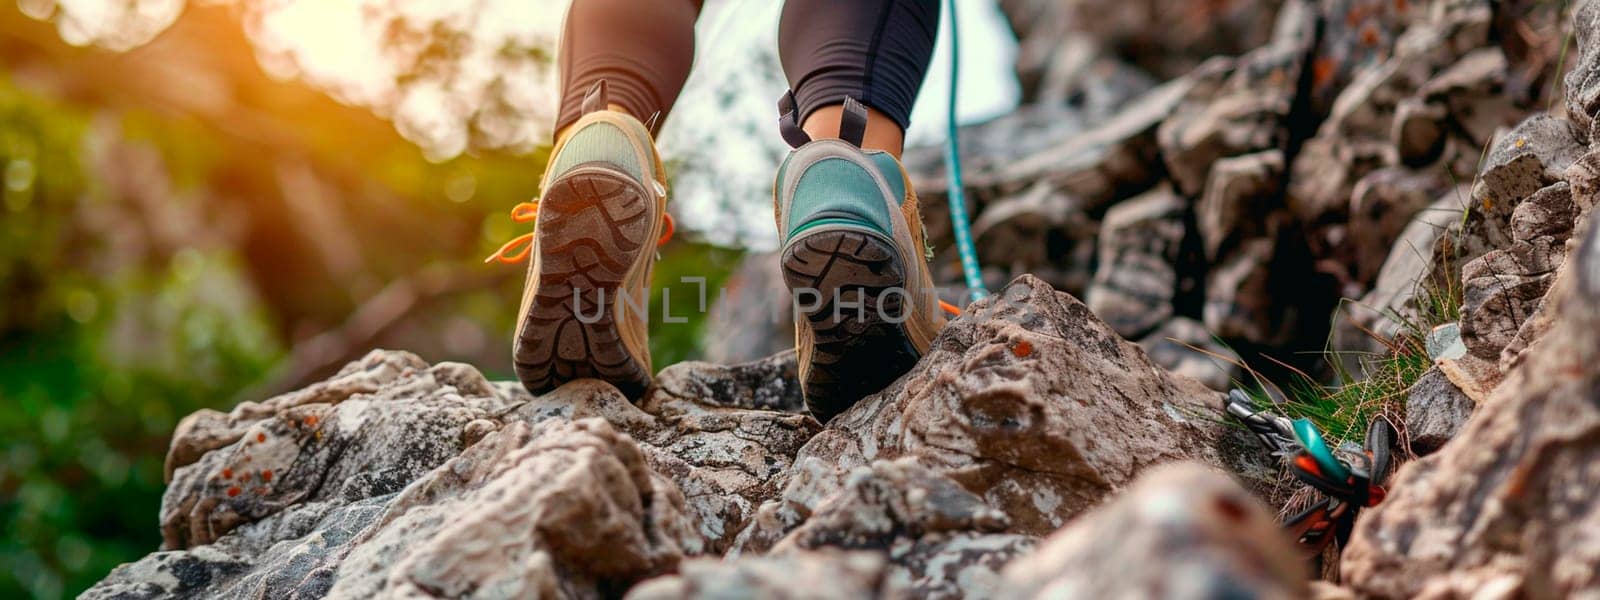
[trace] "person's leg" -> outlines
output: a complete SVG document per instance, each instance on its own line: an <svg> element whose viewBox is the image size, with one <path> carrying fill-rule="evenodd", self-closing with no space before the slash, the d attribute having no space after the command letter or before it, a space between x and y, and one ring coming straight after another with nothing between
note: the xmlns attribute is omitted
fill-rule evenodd
<svg viewBox="0 0 1600 600"><path fill-rule="evenodd" d="M787 0L780 29L780 56L792 90L780 103L780 130L796 150L785 160L774 186L784 279L795 299L797 361L807 407L822 423L892 382L915 363L944 323L924 257L924 240L916 198L898 158L911 109L930 60L939 16L939 0Z"/></svg>
<svg viewBox="0 0 1600 600"><path fill-rule="evenodd" d="M539 201L520 205L512 212L518 222L536 221L534 231L508 243L495 257L514 263L532 257L513 342L514 368L520 380L533 394L543 393L576 378L600 378L633 397L645 390L653 375L647 340L648 283L658 244L670 236L670 219L666 212L666 176L653 142L654 131L680 93L693 59L694 26L701 0L575 0L568 13L559 60L562 74L561 110Z"/></svg>
<svg viewBox="0 0 1600 600"><path fill-rule="evenodd" d="M582 117L582 102L585 95L597 82L605 80L613 107L657 127L671 109L690 71L694 55L694 25L703 0L574 0L566 18L559 59L561 78L561 104L556 131L562 131Z"/></svg>
<svg viewBox="0 0 1600 600"><path fill-rule="evenodd" d="M853 98L869 108L863 148L884 150L898 156L902 150L904 128L908 127L911 109L927 71L937 33L940 11L940 0L786 0L779 32L780 58L798 106L797 116L805 131L814 139L838 137L844 98Z"/></svg>

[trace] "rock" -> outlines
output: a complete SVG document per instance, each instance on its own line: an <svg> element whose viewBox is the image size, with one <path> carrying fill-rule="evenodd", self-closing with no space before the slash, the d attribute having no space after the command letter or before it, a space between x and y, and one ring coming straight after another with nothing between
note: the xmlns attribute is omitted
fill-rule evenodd
<svg viewBox="0 0 1600 600"><path fill-rule="evenodd" d="M1401 163L1410 166L1423 166L1431 163L1440 156L1445 146L1449 113L1444 106L1428 103L1415 99L1405 99L1396 105L1391 137L1395 143L1397 157Z"/></svg>
<svg viewBox="0 0 1600 600"><path fill-rule="evenodd" d="M1315 227L1336 226L1347 220L1351 192L1356 181L1370 171L1385 165L1384 148L1376 143L1349 143L1341 134L1323 134L1306 141L1292 162L1284 201L1289 211L1303 223ZM1333 243L1323 242L1324 247L1333 247Z"/></svg>
<svg viewBox="0 0 1600 600"><path fill-rule="evenodd" d="M1573 202L1570 185L1563 180L1535 192L1517 206L1511 215L1510 226L1512 240L1518 242L1530 242L1542 236L1548 236L1564 242L1570 236L1577 217L1577 207Z"/></svg>
<svg viewBox="0 0 1600 600"><path fill-rule="evenodd" d="M1540 311L1554 274L1566 256L1566 242L1581 216L1570 183L1557 181L1533 192L1516 204L1507 217L1502 210L1492 215L1506 219L1504 227L1485 227L1485 231L1500 232L1494 237L1510 239L1463 265L1462 341L1475 356L1487 363L1481 370L1489 373L1488 381L1498 381L1496 375L1507 371L1533 340L1544 331L1544 322L1533 319ZM1562 173L1582 172L1576 161ZM1492 223L1486 215L1481 223Z"/></svg>
<svg viewBox="0 0 1600 600"><path fill-rule="evenodd" d="M1549 289L1554 272L1564 258L1563 245L1550 237L1541 237L1532 242L1514 242L1507 248L1490 251L1462 267L1463 291L1463 304L1461 308L1461 338L1470 353L1482 358L1498 360L1501 352L1517 334L1522 325L1535 311Z"/></svg>
<svg viewBox="0 0 1600 600"><path fill-rule="evenodd" d="M794 348L793 304L782 279L777 252L763 252L747 256L724 284L721 293L717 295L700 339L706 361L731 365L756 360Z"/></svg>
<svg viewBox="0 0 1600 600"><path fill-rule="evenodd" d="M1572 29L1577 41L1576 61L1571 70L1566 73L1563 86L1568 116L1582 129L1589 131L1596 115L1600 113L1600 4L1591 0L1581 0L1573 11Z"/></svg>
<svg viewBox="0 0 1600 600"><path fill-rule="evenodd" d="M634 443L599 418L574 421L549 421L533 428L518 422L495 434L398 496L365 540L345 558L329 596L337 597L491 594L498 595L585 595L584 590L620 590L641 579L673 569L686 548L698 545L678 489L650 471Z"/></svg>
<svg viewBox="0 0 1600 600"><path fill-rule="evenodd" d="M420 593L460 595L472 590L499 595L589 595L605 589L624 589L631 582L673 567L695 538L683 511L683 499L670 484L649 472L633 443L598 418L575 422L555 421L533 426L519 421L497 431L397 493L348 502L323 501L297 504L193 550L159 553L120 567L83 597L258 597L269 595L337 598L411 595Z"/></svg>
<svg viewBox="0 0 1600 600"><path fill-rule="evenodd" d="M244 402L227 414L212 410L202 410L185 417L176 427L165 463L165 478L170 483L177 468L192 464L208 452L233 444L243 438L251 427L279 413L298 406L334 404L358 394L370 394L401 377L428 368L427 363L409 353L371 353L359 362L348 364L333 377L304 389L278 396L261 403ZM475 389L486 383L472 382Z"/></svg>
<svg viewBox="0 0 1600 600"><path fill-rule="evenodd" d="M1034 549L1035 537L1012 534L977 534L966 533L947 536L933 536L891 551L895 566L890 571L891 589L905 591L886 595L919 598L968 598L999 597L1002 586L1000 573L1004 566Z"/></svg>
<svg viewBox="0 0 1600 600"><path fill-rule="evenodd" d="M1417 92L1425 103L1444 108L1454 126L1458 127L1467 139L1478 141L1491 139L1497 129L1514 124L1517 117L1524 112L1514 107L1512 98L1504 92L1508 65L1503 51L1495 46L1473 50L1426 82Z"/></svg>
<svg viewBox="0 0 1600 600"><path fill-rule="evenodd" d="M1027 197L1012 206L1026 212L1041 213L1068 227L1051 231L1045 239L1048 244L1092 239L1092 231L1084 232L1072 228L1083 219L1073 214L1100 215L1110 204L1153 187L1162 174L1155 138L1156 127L1193 83L1192 77L1166 83L1118 105L1120 111L1085 125L1083 115L1057 107L1036 106L980 125L962 129L965 194L974 221L984 221L988 207L1016 197ZM956 266L948 209L947 184L939 146L909 149L904 160L918 194L930 243L940 252L933 263ZM1010 249L1006 252L1029 252L1056 260L1073 259L1069 252L1047 248ZM959 280L958 270L935 271L947 281ZM1092 255L1093 242L1082 245L1068 244ZM1066 263L1028 264L1035 270ZM1042 202L1062 203L1066 206L1038 206Z"/></svg>
<svg viewBox="0 0 1600 600"><path fill-rule="evenodd" d="M1053 61L1048 64L1037 89L1032 92L1039 105L1064 105L1077 109L1092 121L1115 114L1128 101L1156 86L1159 82L1142 70L1107 55L1093 43L1080 39L1066 39L1058 49Z"/></svg>
<svg viewBox="0 0 1600 600"><path fill-rule="evenodd" d="M1185 233L1184 218L1186 203L1166 187L1161 187L1113 206L1104 216L1099 237L1098 267L1085 299L1086 305L1118 333L1127 338L1137 338L1171 317L1178 283L1178 262L1181 244Z"/></svg>
<svg viewBox="0 0 1600 600"><path fill-rule="evenodd" d="M707 598L762 598L785 599L826 598L867 598L884 596L887 589L884 558L868 552L826 551L773 557L750 558L733 561L702 559L684 561L678 574L647 581L630 591L626 597L631 600L663 600Z"/></svg>
<svg viewBox="0 0 1600 600"><path fill-rule="evenodd" d="M1377 277L1380 268L1405 228L1419 212L1427 208L1434 200L1450 190L1450 183L1435 170L1415 171L1401 167L1390 167L1372 171L1357 182L1351 195L1349 219L1349 242L1355 253L1351 277L1365 287Z"/></svg>
<svg viewBox="0 0 1600 600"><path fill-rule="evenodd" d="M1152 361L1175 374L1192 378L1219 392L1225 392L1232 388L1243 374L1239 366L1244 363L1235 352L1214 338L1199 321L1183 317L1177 317L1166 321L1157 329L1138 342Z"/></svg>
<svg viewBox="0 0 1600 600"><path fill-rule="evenodd" d="M1342 579L1359 594L1388 597L1486 595L1536 597L1573 597L1600 594L1600 578L1596 578L1597 539L1593 533L1600 531L1600 500L1591 492L1600 472L1600 405L1595 402L1600 380L1600 231L1591 227L1552 291L1554 327L1531 347L1522 361L1451 443L1434 454L1403 466L1393 479L1387 499L1360 519L1342 564Z"/></svg>
<svg viewBox="0 0 1600 600"><path fill-rule="evenodd" d="M494 589L508 595L621 593L631 582L670 569L680 556L722 551L751 517L755 506L775 495L789 476L794 454L819 428L799 407L792 353L734 367L685 362L665 369L637 407L610 385L583 379L536 398L515 384L491 384L469 366L447 363L430 366L408 353L375 351L329 380L261 403L243 403L230 413L202 412L184 421L168 458L174 475L161 511L170 551L153 554L110 575L87 596L257 597L266 591L307 596L401 594L408 589ZM499 542L485 530L512 536Z"/></svg>
<svg viewBox="0 0 1600 600"><path fill-rule="evenodd" d="M1440 242L1453 237L1443 234L1461 222L1466 200L1464 190L1459 188L1441 196L1428 207L1416 214L1400 234L1378 272L1373 288L1358 302L1347 306L1358 325L1385 338L1392 338L1399 334L1405 322L1425 322L1419 312L1424 304L1422 297L1459 276L1447 269L1452 250L1440 249Z"/></svg>
<svg viewBox="0 0 1600 600"><path fill-rule="evenodd" d="M1313 65L1312 104L1320 106L1322 90L1336 91L1327 117L1291 161L1286 204L1307 230L1309 248L1319 271L1336 277L1347 298L1367 294L1393 240L1410 214L1476 171L1484 142L1495 129L1526 113L1507 90L1507 57L1497 46L1487 46L1493 12L1488 2L1469 0L1431 5L1425 11L1403 3L1349 1L1317 3L1326 30Z"/></svg>
<svg viewBox="0 0 1600 600"><path fill-rule="evenodd" d="M1172 115L1161 123L1157 136L1162 158L1177 189L1186 196L1198 196L1214 163L1220 159L1280 147L1286 140L1287 131L1283 124L1288 116L1304 50L1293 43L1282 43L1263 47L1234 61L1215 59L1206 63L1189 76L1195 80Z"/></svg>
<svg viewBox="0 0 1600 600"><path fill-rule="evenodd" d="M1308 597L1314 600L1357 600L1357 596L1347 588L1330 583L1326 581L1317 580L1310 582L1310 594Z"/></svg>
<svg viewBox="0 0 1600 600"><path fill-rule="evenodd" d="M890 560L890 581L899 593L917 597L957 598L993 595L999 582L999 569L1013 558L1033 548L1033 537L1004 533L1009 523L1005 514L986 505L981 499L908 457L893 461L876 461L869 467L858 467L848 475L842 489L820 505L816 513L772 548L773 556L828 548L884 550Z"/></svg>
<svg viewBox="0 0 1600 600"><path fill-rule="evenodd" d="M639 405L656 414L672 417L687 413L703 413L725 408L778 411L790 413L805 413L803 398L798 382L797 366L794 350L790 347L766 357L730 366L693 362L681 363L667 367L657 374L651 393ZM788 418L787 416L764 413L764 417ZM726 411L738 415L751 414L739 411Z"/></svg>
<svg viewBox="0 0 1600 600"><path fill-rule="evenodd" d="M925 535L970 531L989 533L1004 531L1008 526L1006 514L989 507L981 500L952 481L937 474L908 457L893 461L878 461L867 467L858 467L847 476L842 489L820 505L806 522L783 539L773 550L780 553L792 546L809 550L831 545L847 549L887 548L901 538L914 540Z"/></svg>
<svg viewBox="0 0 1600 600"><path fill-rule="evenodd" d="M1090 115L1068 106L1041 104L1023 105L1015 111L985 122L962 126L960 130L963 172L970 193L987 200L994 185L993 177L1015 162L1059 145L1091 128L1094 122L1090 119L1102 119L1109 115ZM914 188L930 210L944 203L945 149L941 144L908 148L902 160L913 177Z"/></svg>
<svg viewBox="0 0 1600 600"><path fill-rule="evenodd" d="M797 470L780 498L763 506L750 529L734 545L740 553L764 551L821 506L822 502L842 488L842 478L854 468L877 460L907 457L952 480L1011 518L1012 531L1033 535L1048 533L1154 464L1189 458L1246 472L1263 460L1251 441L1221 423L1221 395L1192 380L1164 372L1134 345L1121 339L1079 302L1026 275L991 297L973 304L944 330L919 365L885 391L869 397L834 419L796 455Z"/></svg>
<svg viewBox="0 0 1600 600"><path fill-rule="evenodd" d="M1419 456L1425 456L1433 453L1455 436L1471 416L1475 403L1463 393L1438 369L1434 368L1428 371L1414 383L1408 392L1406 401L1405 432L1408 438L1411 452Z"/></svg>
<svg viewBox="0 0 1600 600"><path fill-rule="evenodd" d="M1269 237L1248 240L1214 266L1207 278L1203 322L1209 332L1223 339L1248 341L1266 345L1282 343L1291 335L1296 324L1292 321L1293 313L1274 301L1275 278L1283 270L1274 265L1277 242Z"/></svg>
<svg viewBox="0 0 1600 600"><path fill-rule="evenodd" d="M1019 38L1018 74L1026 90L1034 89L1032 82L1040 81L1063 54L1062 48L1079 39L1122 55L1118 57L1166 80L1193 69L1197 57L1238 54L1268 41L1280 0L1253 0L1216 5L1171 7L1155 3L1110 4L1093 0L1002 0L999 4Z"/></svg>
<svg viewBox="0 0 1600 600"><path fill-rule="evenodd" d="M1014 562L1004 571L1004 597L1019 598L1299 598L1308 596L1306 574L1297 553L1270 512L1227 476L1198 464L1178 464L1149 471L1119 498L1084 515L1043 541L1037 551Z"/></svg>
<svg viewBox="0 0 1600 600"><path fill-rule="evenodd" d="M1077 198L1086 212L1098 213L1111 203L1151 187L1161 174L1155 141L1157 124L1170 114L1177 102L1195 83L1192 78L1184 78L1161 85L1128 102L1122 110L1081 134L1060 140L1052 146L1008 165L993 178L997 185L1014 190L1026 189L1039 181L1046 181L1053 187Z"/></svg>
<svg viewBox="0 0 1600 600"><path fill-rule="evenodd" d="M1001 199L989 205L972 225L975 246L986 263L1012 273L1035 272L1057 289L1080 293L1088 286L1094 254L1096 232L1099 224L1089 217L1075 198L1054 190L1047 184L1041 183L1020 194Z"/></svg>
<svg viewBox="0 0 1600 600"><path fill-rule="evenodd" d="M1466 347L1461 343L1459 323L1448 323L1434 327L1430 332L1425 341L1426 350L1430 358L1434 360L1454 359L1459 358L1466 353Z"/></svg>
<svg viewBox="0 0 1600 600"><path fill-rule="evenodd" d="M1461 260L1470 260L1493 248L1503 247L1511 243L1510 218L1520 202L1542 188L1557 183L1568 168L1583 154L1587 135L1567 121L1544 115L1536 115L1526 120L1499 139L1486 157L1484 168L1474 183L1472 195L1474 209L1469 217L1461 246L1467 252Z"/></svg>
<svg viewBox="0 0 1600 600"><path fill-rule="evenodd" d="M1600 199L1600 153L1588 152L1570 165L1564 175L1564 179L1570 185L1571 197L1578 214L1573 227L1574 231L1582 230L1588 215Z"/></svg>
<svg viewBox="0 0 1600 600"><path fill-rule="evenodd" d="M1207 258L1215 262L1241 240L1265 236L1270 220L1264 217L1275 209L1280 196L1284 159L1281 151L1272 150L1217 160L1212 166L1205 190L1196 207L1198 230Z"/></svg>
<svg viewBox="0 0 1600 600"><path fill-rule="evenodd" d="M1296 39L1317 43L1308 60L1311 71L1308 78L1307 101L1315 114L1326 114L1342 90L1350 85L1364 66L1380 63L1392 52L1398 55L1402 33L1410 33L1406 26L1410 22L1419 21L1420 6L1414 3L1365 0L1322 0L1309 3L1320 26L1320 35L1299 35Z"/></svg>
<svg viewBox="0 0 1600 600"><path fill-rule="evenodd" d="M782 488L789 475L795 453L819 430L816 422L803 411L792 351L758 361L730 367L684 362L661 371L651 391L624 422L631 423L623 429L640 442L650 467L672 481L686 496L710 551L720 552L727 548L762 503Z"/></svg>
<svg viewBox="0 0 1600 600"><path fill-rule="evenodd" d="M175 435L167 464L172 473L162 504L160 519L164 549L181 549L212 543L237 526L269 517L291 504L328 501L351 502L395 492L462 451L464 427L489 416L506 405L487 381L471 367L451 362L432 367L411 354L375 352L341 370L333 379L259 403L244 402L225 417L205 410L184 420ZM407 397L411 402L388 402L393 397Z"/></svg>

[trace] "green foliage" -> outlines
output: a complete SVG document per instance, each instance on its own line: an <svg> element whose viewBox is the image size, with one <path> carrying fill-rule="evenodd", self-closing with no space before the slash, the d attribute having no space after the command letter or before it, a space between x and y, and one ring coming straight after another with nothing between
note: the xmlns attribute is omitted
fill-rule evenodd
<svg viewBox="0 0 1600 600"><path fill-rule="evenodd" d="M302 134L288 157L243 157L214 123L135 109L90 111L24 91L0 77L0 283L7 299L0 309L0 523L0 597L69 597L99 580L113 568L158 548L164 455L177 420L201 408L227 409L281 372L290 338L336 327L366 294L343 281L299 279L288 297L271 298L260 290L262 273L235 236L177 234L177 244L154 241L142 230L173 212L204 229L211 217L258 206L252 200L282 193L274 166L312 162L351 178L358 193L326 198L354 218L338 234L361 253L362 275L378 286L427 270L449 269L489 283L458 291L406 319L417 328L401 346L435 360L472 358L451 349L440 331L465 322L491 339L485 347L507 364L476 361L491 378L513 378L495 332L510 332L522 286L521 269L475 261L521 231L502 211L535 194L545 149L528 156L466 156L434 164L384 126L356 136L324 114L300 113L290 129ZM698 356L698 339L708 314L699 305L702 276L708 305L743 253L680 237L661 249L651 300L651 351L657 368ZM156 159L145 165L107 164L106 144ZM150 177L130 192L119 177ZM314 323L304 334L284 325ZM661 318L665 301L672 320Z"/></svg>
<svg viewBox="0 0 1600 600"><path fill-rule="evenodd" d="M1376 333L1366 332L1384 346L1380 352L1355 356L1358 370L1351 372L1339 351L1324 350L1325 357L1336 373L1339 383L1328 387L1302 372L1281 384L1268 381L1253 373L1254 385L1241 385L1261 409L1268 410L1293 418L1309 418L1335 446L1346 441L1362 444L1371 420L1383 415L1395 422L1403 421L1406 398L1411 388L1434 364L1426 349L1426 339L1434 327L1458 321L1462 302L1461 291L1446 267L1445 276L1417 281L1415 295L1418 308L1414 319L1391 313L1385 316L1401 326L1398 335L1391 339L1380 338ZM1284 400L1275 403L1268 387L1276 388Z"/></svg>
<svg viewBox="0 0 1600 600"><path fill-rule="evenodd" d="M79 221L107 208L81 164L87 116L27 94L0 80L0 164L6 173L4 206L0 208L0 283L7 296L0 319L0 438L6 440L0 462L0 540L0 597L58 597L87 587L116 565L149 551L160 542L155 518L164 486L162 460L170 434L178 419L194 410L226 402L236 390L260 378L282 352L230 251L183 249L157 265L134 260L108 267L90 259L103 241L88 238Z"/></svg>
<svg viewBox="0 0 1600 600"><path fill-rule="evenodd" d="M689 241L675 241L662 248L662 260L657 263L653 278L650 330L650 346L653 365L658 369L681 361L699 358L699 341L712 304L717 300L721 286L743 258L743 251Z"/></svg>
<svg viewBox="0 0 1600 600"><path fill-rule="evenodd" d="M1334 445L1347 441L1361 444L1372 420L1381 415L1396 419L1403 416L1406 396L1411 387L1433 365L1421 339L1407 335L1391 341L1391 346L1381 353L1358 357L1359 373L1347 373L1340 385L1324 386L1307 376L1299 375L1280 387L1287 400L1275 404L1263 388L1255 388L1252 395L1261 409L1268 410L1293 418L1309 418ZM1343 362L1330 357L1330 362L1337 365Z"/></svg>

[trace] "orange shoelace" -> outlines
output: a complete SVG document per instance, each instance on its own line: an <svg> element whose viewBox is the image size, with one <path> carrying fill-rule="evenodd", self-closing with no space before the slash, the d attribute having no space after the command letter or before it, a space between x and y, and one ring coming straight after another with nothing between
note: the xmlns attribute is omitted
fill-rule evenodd
<svg viewBox="0 0 1600 600"><path fill-rule="evenodd" d="M943 300L939 300L938 303L940 308L948 314L952 316L958 316L961 314L962 310L958 307Z"/></svg>
<svg viewBox="0 0 1600 600"><path fill-rule="evenodd" d="M518 236L509 241L485 259L483 263L499 262L505 264L516 264L525 260L531 252L536 229ZM510 215L514 223L527 223L536 221L539 204L537 200L519 203L512 208ZM675 224L669 212L664 216L664 230L657 243L658 247L668 242L675 231Z"/></svg>

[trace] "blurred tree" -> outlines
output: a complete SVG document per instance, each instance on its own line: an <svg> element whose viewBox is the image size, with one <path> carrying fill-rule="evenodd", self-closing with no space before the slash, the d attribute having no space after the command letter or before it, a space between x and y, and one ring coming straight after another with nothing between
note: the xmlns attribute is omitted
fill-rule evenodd
<svg viewBox="0 0 1600 600"><path fill-rule="evenodd" d="M544 151L535 144L545 133L516 123L545 122L518 97L548 58L544 40L512 31L481 46L460 41L461 28L493 25L452 8L436 28L400 12L370 14L397 95L364 97L332 86L300 59L262 41L279 30L251 3L184 6L176 0L112 2L133 12L105 18L152 18L119 29L49 0L22 0L20 9L0 5L0 287L0 441L0 596L60 597L88 587L115 565L156 549L162 459L175 421L200 407L222 408L319 379L373 347L405 348L430 359L475 363L492 377L509 378L509 334L524 271L478 261L516 232L502 211L536 193ZM704 245L681 233L668 247L659 282L673 285L673 312L688 323L653 323L652 347L658 367L695 356L702 314L691 309L695 285L677 283L679 276L701 276L714 291L741 252ZM403 103L424 115L427 101L447 108L441 129L386 122ZM467 141L451 153L431 144L457 134Z"/></svg>

